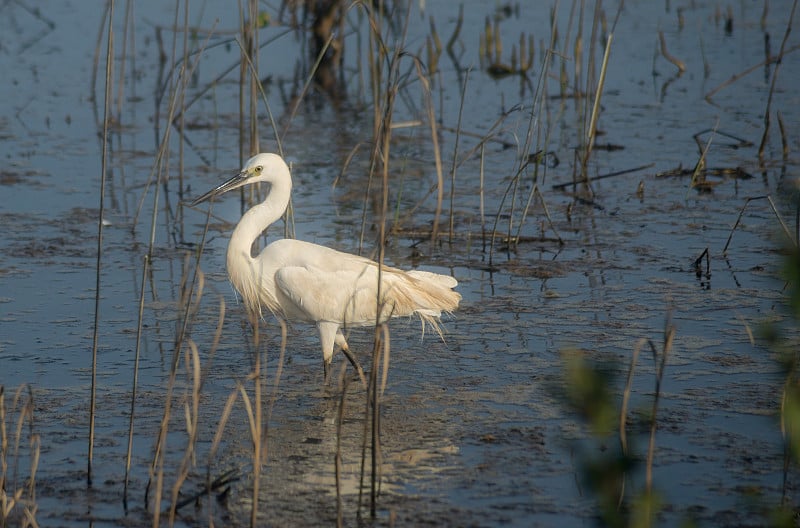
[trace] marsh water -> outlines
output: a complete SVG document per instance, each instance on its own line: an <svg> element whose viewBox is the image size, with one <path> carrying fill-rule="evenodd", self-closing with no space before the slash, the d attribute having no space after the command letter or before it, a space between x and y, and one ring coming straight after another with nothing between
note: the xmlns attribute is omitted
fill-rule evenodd
<svg viewBox="0 0 800 528"><path fill-rule="evenodd" d="M412 320L390 324L391 356L381 411L381 488L374 522L363 505L360 518L379 525L593 525L598 517L597 497L585 483L583 461L618 443L614 433L595 443L585 420L562 397L565 351L576 349L610 375L609 387L620 402L631 358L645 338L660 351L668 325L676 329L659 389L652 483L662 505L656 522L672 526L690 518L703 525L764 524L772 507L798 502L796 466L786 468L779 416L784 377L777 355L760 337L764 323L785 321L782 249L787 240L769 200L793 226L800 113L800 56L789 50L780 64L770 105L771 128L762 163L757 157L776 63L759 64L780 51L792 2L741 2L626 2L614 30L598 121L599 134L587 168L591 183L591 195L572 183L585 128L587 100L573 94L576 68L585 88L593 11L583 4L463 2L463 25L450 54L442 53L431 87L445 176L444 231L453 217L453 236L426 241L436 206L434 155L422 88L411 61L401 67L408 79L396 101L393 138L387 263L453 275L464 300L458 311L444 319L444 341ZM154 185L153 168L169 114L172 42L183 42L184 12L167 2L136 2L124 32L125 6L116 6L112 125L109 135L98 323L96 431L91 489L86 484L103 123L105 34L103 2L61 2L42 5L24 0L0 4L0 135L3 144L0 171L0 371L8 447L5 494L27 487L36 445L35 516L40 526L152 525L153 497L145 498L174 352L186 311L182 297L193 276L201 242L202 295L193 301L188 335L197 346L202 372L196 452L180 497L192 496L207 480L231 472L229 488L178 510L177 525L247 525L250 520L252 445L245 404L236 398L220 444L210 449L227 401L242 383L252 395L253 338L243 308L226 279L226 239L242 211L238 195L217 200L205 239L206 208L182 208L179 203L218 184L239 168L238 11L229 3L193 3L188 12L193 71L187 77L185 127L171 129L169 176ZM346 95L338 99L311 89L297 106L310 66L307 32L288 29L276 6L263 4L269 23L259 30L259 71L294 177L293 226L297 238L373 256L379 215L366 195L369 147L373 125L367 72L363 66L367 27L355 8L348 13L345 67ZM349 378L340 428L341 387L335 379L324 386L317 332L305 324L290 325L283 357L280 326L268 316L259 327L265 366L266 456L261 475L258 522L265 526L333 524L336 518L335 454L341 442L344 523L356 526L366 393L356 378ZM646 345L638 358L631 392L629 440L638 465L629 473L627 496L641 494L657 366ZM507 62L521 33L534 36L536 60L526 75L490 75L478 52L487 16L500 27ZM164 457L164 511L188 442L186 418L192 379L182 354ZM432 19L444 43L454 33L459 11L456 2L411 2L406 49L424 59ZM126 509L123 492L140 295L145 291L132 456ZM531 165L515 181L533 111L536 118L534 145L550 154L535 174ZM374 332L353 329L349 342L369 370ZM597 31L595 76L618 6L603 4L604 31ZM261 150L277 150L266 106L258 100ZM552 16L558 28L557 51L541 84L542 62L552 37ZM691 173L706 146L707 183L693 187ZM519 235L518 244L486 240L496 222L499 233ZM661 53L659 30L671 55L686 64L683 74ZM582 61L574 60L578 24L584 37ZM153 223L152 269L142 276ZM776 113L783 121L789 154L784 155ZM282 224L267 232L267 241L283 235ZM21 408L30 399L32 414L20 421ZM219 346L212 346L223 304ZM753 71L709 94L734 75ZM561 90L562 60L569 84ZM745 204L726 253L722 251ZM793 32L784 49L799 44ZM451 180L454 151L460 163Z"/></svg>

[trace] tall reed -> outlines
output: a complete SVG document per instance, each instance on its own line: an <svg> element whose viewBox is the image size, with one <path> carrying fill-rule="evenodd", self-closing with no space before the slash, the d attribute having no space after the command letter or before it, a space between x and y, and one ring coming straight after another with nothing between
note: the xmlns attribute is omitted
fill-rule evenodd
<svg viewBox="0 0 800 528"><path fill-rule="evenodd" d="M91 360L91 377L89 427L87 462L87 486L92 487L92 467L94 450L97 377L97 359L100 318L101 278L105 206L105 198L106 178L108 162L108 141L112 85L113 53L113 26L114 0L109 0L108 7L107 47L105 77L104 111L102 133L102 149L99 197L99 215L97 221L97 242L96 257L95 298Z"/></svg>

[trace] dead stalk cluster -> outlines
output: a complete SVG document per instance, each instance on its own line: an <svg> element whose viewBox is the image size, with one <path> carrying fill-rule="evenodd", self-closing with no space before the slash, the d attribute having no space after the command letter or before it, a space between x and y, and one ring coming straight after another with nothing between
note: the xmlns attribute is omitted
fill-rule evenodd
<svg viewBox="0 0 800 528"><path fill-rule="evenodd" d="M41 442L39 434L34 431L34 406L33 391L30 386L20 386L13 394L9 403L7 399L5 386L0 385L0 527L13 526L34 527L38 526L36 518L38 508L36 493L36 476L39 465Z"/></svg>

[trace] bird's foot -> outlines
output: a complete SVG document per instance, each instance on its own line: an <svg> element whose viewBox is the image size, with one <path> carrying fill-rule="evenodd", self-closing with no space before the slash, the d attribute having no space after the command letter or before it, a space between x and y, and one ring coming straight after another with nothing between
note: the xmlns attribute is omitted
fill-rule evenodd
<svg viewBox="0 0 800 528"><path fill-rule="evenodd" d="M367 385L366 378L363 370L360 364L357 359L349 349L350 348L342 348L342 351L358 374L366 391Z"/></svg>

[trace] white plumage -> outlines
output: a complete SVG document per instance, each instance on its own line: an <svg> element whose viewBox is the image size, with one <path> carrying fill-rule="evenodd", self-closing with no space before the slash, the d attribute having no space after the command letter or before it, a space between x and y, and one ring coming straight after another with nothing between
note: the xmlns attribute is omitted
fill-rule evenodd
<svg viewBox="0 0 800 528"><path fill-rule="evenodd" d="M227 269L232 283L241 296L248 310L260 316L263 306L278 317L288 321L303 321L316 324L320 335L326 380L334 352L334 344L339 345L362 377L363 372L349 349L341 329L348 326L368 326L386 322L391 317L417 315L441 334L438 324L441 313L455 311L462 296L453 290L458 284L453 277L422 271L405 271L387 266L379 267L378 262L322 246L293 239L282 239L271 243L255 258L251 256L252 245L261 232L281 217L288 206L292 187L290 171L282 158L276 154L261 153L248 160L240 173L194 201L194 205L241 186L259 182L270 183L270 190L265 200L245 213L232 234L227 251ZM377 292L380 274L380 298Z"/></svg>

